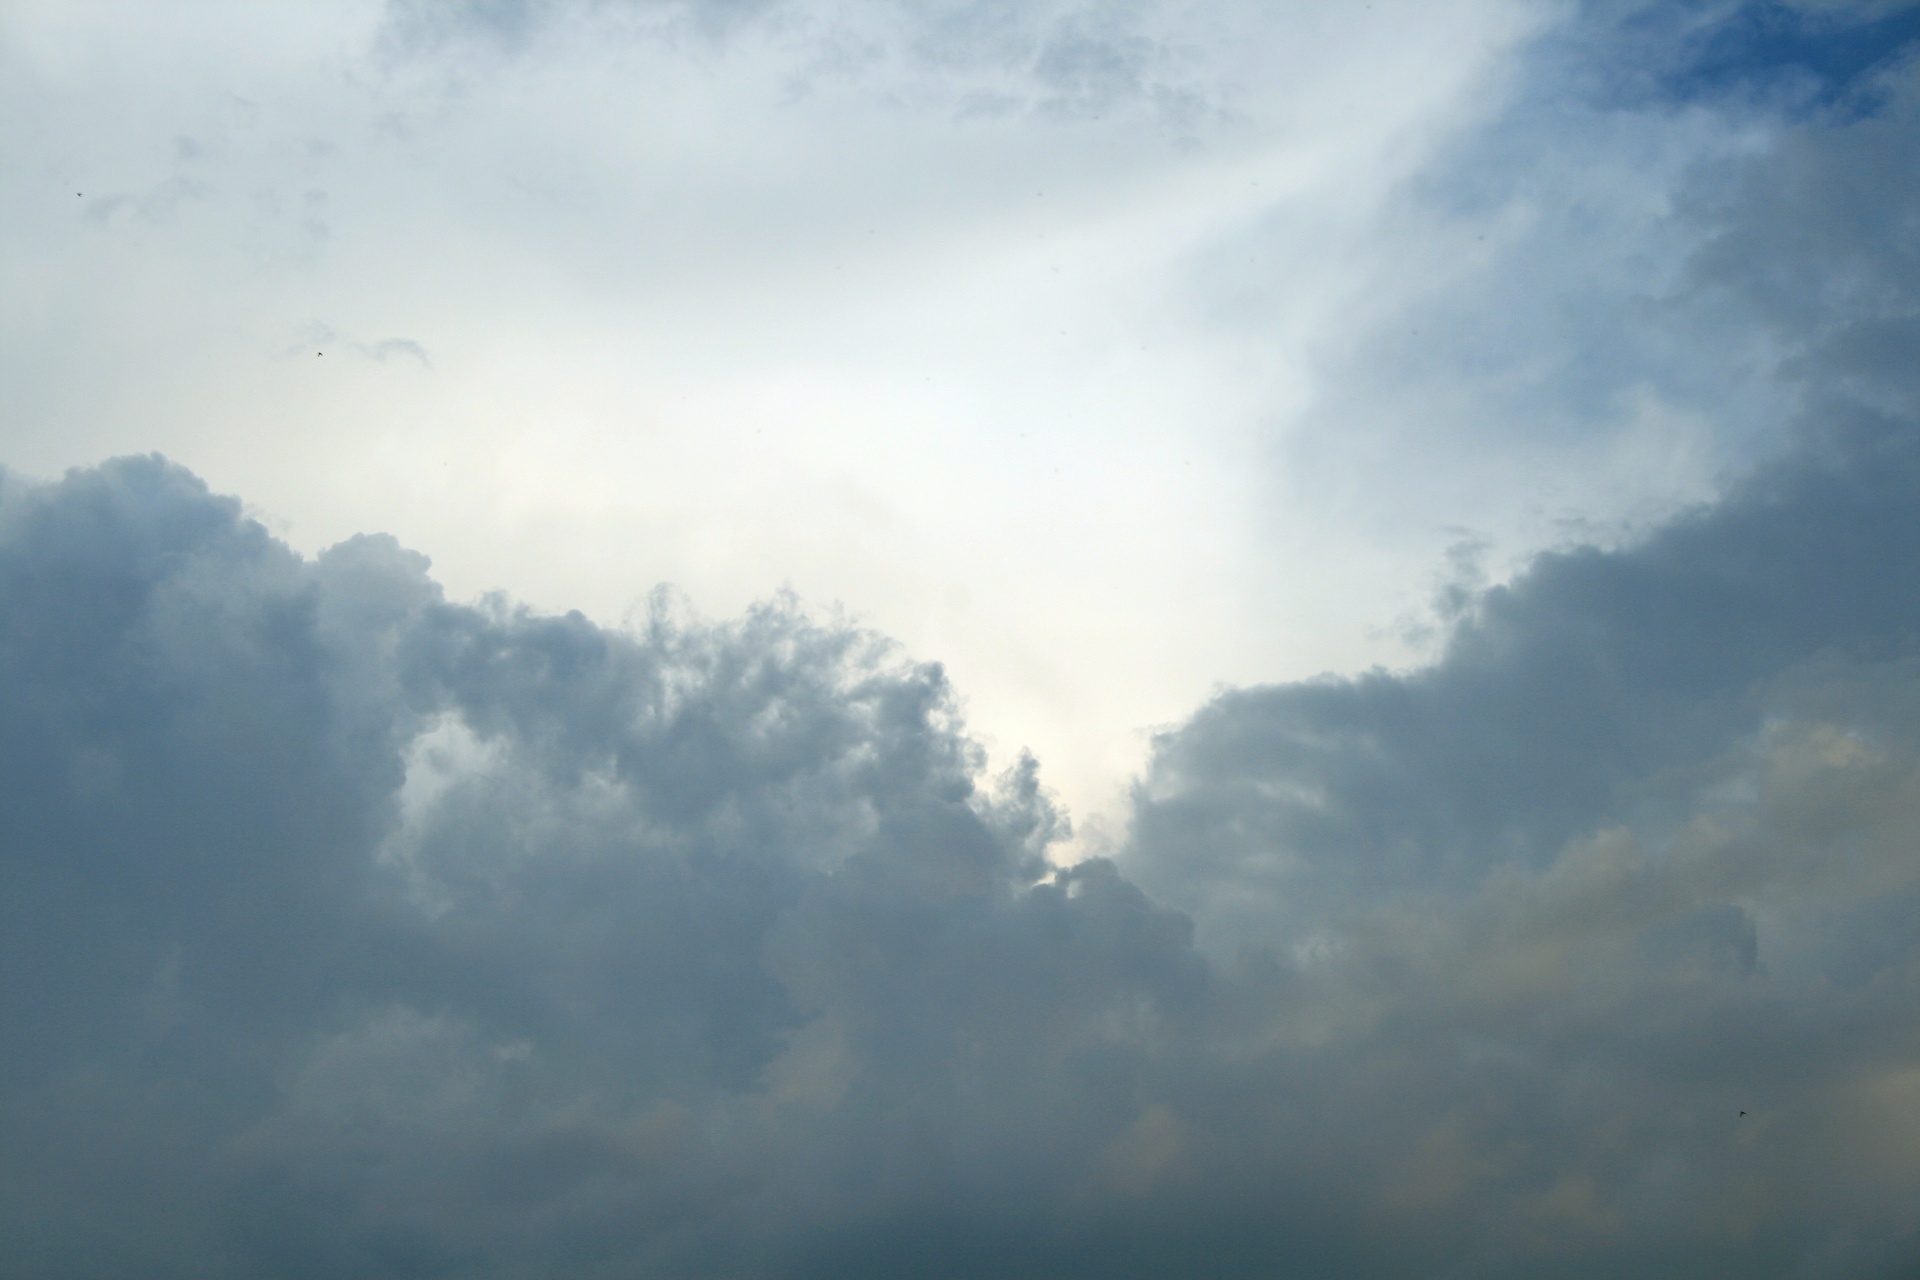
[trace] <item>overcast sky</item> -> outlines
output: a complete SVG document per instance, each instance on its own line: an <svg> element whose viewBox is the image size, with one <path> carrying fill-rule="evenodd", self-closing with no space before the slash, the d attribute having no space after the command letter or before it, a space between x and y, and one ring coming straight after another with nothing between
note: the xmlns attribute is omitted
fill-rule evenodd
<svg viewBox="0 0 1920 1280"><path fill-rule="evenodd" d="M1920 1251L1920 379L1920 5L1871 0L816 3L812 0L485 0L169 5L16 1L0 9L0 735L0 1273L60 1276L1913 1275Z"/></svg>

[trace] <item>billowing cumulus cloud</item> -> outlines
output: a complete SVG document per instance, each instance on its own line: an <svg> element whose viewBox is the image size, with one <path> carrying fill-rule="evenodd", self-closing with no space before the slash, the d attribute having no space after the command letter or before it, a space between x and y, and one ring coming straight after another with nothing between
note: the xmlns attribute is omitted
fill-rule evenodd
<svg viewBox="0 0 1920 1280"><path fill-rule="evenodd" d="M420 557L373 536L302 561L176 466L139 458L8 491L0 515L0 667L6 812L5 1209L10 1271L24 1275L711 1275L1620 1274L1877 1275L1914 1258L1908 1207L1920 1176L1919 930L1920 710L1912 615L1920 465L1910 421L1829 399L1807 450L1625 551L1562 553L1473 602L1442 660L1424 672L1228 693L1160 744L1123 862L1052 869L1043 854L1062 829L1031 766L985 781L940 672L778 602L725 626L658 609L636 632L442 598Z"/></svg>
<svg viewBox="0 0 1920 1280"><path fill-rule="evenodd" d="M1874 85L1893 105L1862 119L1812 124L1717 181L1695 209L1703 245L1690 261L1690 288L1737 308L1779 352L1799 414L1792 450L1704 504L1613 552L1578 546L1543 556L1506 586L1446 596L1455 620L1441 657L1424 669L1227 692L1157 742L1123 865L1150 894L1189 913L1209 954L1274 957L1292 984L1281 1026L1346 1069L1334 1094L1400 1120L1402 1145L1377 1168L1373 1204L1453 1236L1481 1274L1538 1246L1661 1273L1906 1274L1917 1254L1902 1211L1919 1173L1908 1091L1915 1078L1917 830L1920 452L1912 195L1899 157L1913 137L1911 77Z"/></svg>
<svg viewBox="0 0 1920 1280"><path fill-rule="evenodd" d="M864 1220L981 1213L1153 1180L1180 1131L1136 1096L1155 1042L1205 1007L1206 978L1178 917L1156 910L1101 866L1040 882L1059 823L1027 765L984 790L939 669L907 665L872 638L769 607L728 628L656 617L640 635L608 633L583 620L446 604L418 558L383 538L357 539L303 562L177 467L135 458L7 495L4 540L7 860L6 1211L15 1270L32 1274L230 1271L235 1274L650 1272L789 1265Z"/></svg>
<svg viewBox="0 0 1920 1280"><path fill-rule="evenodd" d="M1678 183L1668 331L1724 322L1765 392L1691 409L1736 436L1756 403L1777 407L1789 442L1700 504L1619 545L1562 547L1495 587L1452 586L1438 656L1422 668L1225 691L1158 738L1110 857L1055 865L1068 828L1031 759L993 775L943 672L856 625L779 598L725 623L662 596L627 628L444 593L423 556L376 534L303 557L183 467L130 456L41 484L0 474L0 1272L24 1276L585 1276L1910 1276L1920 1259L1920 658L1920 406L1911 69L1883 61L1831 95L1793 98L1794 123ZM539 5L395 9L531 39ZM424 345L371 329L336 350L428 368ZM1893 22L1886 6L1799 5L1813 22ZM1663 88L1683 116L1700 87L1681 78Z"/></svg>

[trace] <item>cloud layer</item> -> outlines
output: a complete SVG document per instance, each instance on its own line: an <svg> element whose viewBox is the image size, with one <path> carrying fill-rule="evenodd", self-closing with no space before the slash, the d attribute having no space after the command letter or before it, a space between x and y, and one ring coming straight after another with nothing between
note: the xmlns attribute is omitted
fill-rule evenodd
<svg viewBox="0 0 1920 1280"><path fill-rule="evenodd" d="M1828 391L1794 455L1630 548L1549 555L1512 584L1468 599L1444 658L1425 671L1227 693L1159 743L1122 859L1051 868L1044 853L1062 829L1030 763L987 783L940 670L779 601L725 626L682 617L665 597L638 631L443 599L422 558L376 536L302 560L177 466L142 457L7 491L0 512L0 741L5 812L4 1209L10 1272L23 1275L936 1275L1599 1274L1894 1275L1916 1255L1908 1206L1920 1180L1920 867L1911 838L1920 820L1920 446L1906 386L1878 378L1876 398ZM1858 365L1884 316L1836 334L1818 363Z"/></svg>
<svg viewBox="0 0 1920 1280"><path fill-rule="evenodd" d="M666 593L624 630L493 599L459 604L396 539L363 535L304 558L184 468L131 456L42 484L0 475L0 1270L25 1277L1031 1276L1912 1276L1920 1253L1920 583L1920 222L1909 177L1917 97L1910 64L1793 101L1801 121L1679 183L1672 326L1727 320L1770 380L1755 399L1695 407L1730 435L1755 403L1779 407L1785 446L1706 501L1621 544L1557 549L1498 587L1450 587L1439 656L1420 669L1224 691L1158 738L1110 857L1054 866L1067 827L1031 759L990 777L944 672L863 629L778 598L729 623L704 620ZM532 40L541 6L464 6ZM434 9L409 7L394 39L428 40Z"/></svg>

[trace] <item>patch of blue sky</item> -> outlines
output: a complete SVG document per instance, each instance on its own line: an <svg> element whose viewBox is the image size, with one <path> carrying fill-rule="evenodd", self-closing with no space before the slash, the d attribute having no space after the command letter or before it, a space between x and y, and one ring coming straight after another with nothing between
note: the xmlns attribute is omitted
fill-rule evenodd
<svg viewBox="0 0 1920 1280"><path fill-rule="evenodd" d="M1836 111L1845 115L1872 114L1882 99L1874 87L1881 72L1920 49L1920 4L1796 7L1770 0L1751 3L1638 5L1616 28L1618 39L1608 43L1605 96L1636 103L1665 102L1676 105L1744 98L1790 114Z"/></svg>

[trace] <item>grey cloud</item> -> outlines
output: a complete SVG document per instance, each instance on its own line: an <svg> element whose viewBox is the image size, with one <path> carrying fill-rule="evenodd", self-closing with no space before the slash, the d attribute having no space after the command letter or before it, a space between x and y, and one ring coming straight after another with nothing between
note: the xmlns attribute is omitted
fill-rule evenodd
<svg viewBox="0 0 1920 1280"><path fill-rule="evenodd" d="M1861 420L1826 460L1790 463L1627 552L1564 554L1482 599L1431 672L1226 695L1162 744L1126 859L1051 871L1043 854L1062 829L1030 760L988 785L938 668L907 663L876 637L810 623L781 601L726 626L678 620L664 603L634 632L441 596L422 557L370 536L302 561L174 466L131 458L42 487L8 483L0 513L0 779L6 806L5 986L0 1207L17 1275L813 1275L1316 1274L1886 1274L1915 1255L1905 1189L1920 1175L1914 825L1920 818L1920 714L1907 565L1917 465L1907 432ZM1225 961L1195 946L1195 924L1258 944Z"/></svg>
<svg viewBox="0 0 1920 1280"><path fill-rule="evenodd" d="M324 356L330 351L336 354L351 354L383 365L400 358L415 362L424 370L431 370L434 365L424 344L409 338L386 338L371 342L350 338L321 322L313 322L299 327L295 341L281 349L280 355L284 358Z"/></svg>
<svg viewBox="0 0 1920 1280"><path fill-rule="evenodd" d="M1715 506L1681 517L1636 545L1612 554L1586 549L1548 554L1515 583L1486 592L1436 665L1409 675L1379 674L1226 694L1162 743L1143 789L1141 873L1167 847L1166 891L1198 909L1207 869L1219 870L1218 898L1270 923L1276 910L1321 919L1324 896L1361 902L1393 889L1474 883L1499 864L1538 865L1573 835L1608 817L1665 810L1669 791L1731 744L1758 732L1780 705L1773 684L1835 653L1886 664L1903 657L1920 627L1920 581L1909 548L1920 547L1920 462L1902 435L1855 408L1837 459L1820 464L1801 456L1765 470Z"/></svg>
<svg viewBox="0 0 1920 1280"><path fill-rule="evenodd" d="M1245 90L1199 41L1181 36L1180 12L1167 6L1089 2L1011 5L992 0L934 4L818 5L796 0L603 0L579 4L553 0L393 0L382 42L405 55L437 53L475 44L511 53L523 52L544 34L593 23L616 39L664 39L719 48L749 32L773 42L799 60L791 88L799 93L827 83L856 82L879 74L906 75L912 97L936 99L963 116L1021 114L1064 120L1095 118L1118 112L1139 113L1169 129L1188 131L1231 118L1235 98Z"/></svg>
<svg viewBox="0 0 1920 1280"><path fill-rule="evenodd" d="M1692 86L1682 105L1666 92L1626 92L1637 77L1678 78L1685 45L1673 27L1765 24L1768 5L1587 5L1602 18L1547 28L1516 72L1511 104L1484 128L1464 132L1386 206L1382 239L1420 247L1381 267L1374 287L1354 299L1345 333L1331 331L1314 353L1315 404L1278 445L1289 486L1275 502L1311 502L1426 541L1470 511L1494 563L1566 539L1559 530L1588 522L1591 536L1615 542L1706 496L1789 442L1804 380L1784 365L1805 357L1823 325L1861 328L1850 350L1893 378L1904 335L1895 314L1913 291L1909 200L1902 189L1915 112L1914 63L1892 44L1837 104L1778 103L1732 73ZM1282 210L1255 235L1223 245L1207 268L1212 307L1229 332L1262 324L1260 293L1284 281L1245 282L1261 240L1297 234ZM1416 483L1396 483L1386 459L1418 459ZM1867 321L1880 324L1880 346L1868 345Z"/></svg>
<svg viewBox="0 0 1920 1280"><path fill-rule="evenodd" d="M1271 926L1282 917L1310 920L1389 891L1477 885L1496 867L1537 867L1559 855L1567 840L1605 821L1669 823L1693 809L1703 788L1819 682L1897 681L1920 626L1915 609L1920 398L1910 356L1920 313L1914 198L1897 161L1914 137L1912 74L1891 106L1873 118L1793 129L1763 157L1702 175L1683 202L1695 248L1677 293L1707 300L1773 350L1789 399L1801 406L1790 449L1726 490L1615 552L1580 546L1543 555L1510 584L1440 602L1455 624L1441 658L1422 670L1228 692L1162 741L1142 790L1134 871L1158 888L1168 840L1166 895L1209 919L1238 910ZM1906 734L1897 716L1872 732ZM1865 702L1844 715L1872 716Z"/></svg>
<svg viewBox="0 0 1920 1280"><path fill-rule="evenodd" d="M0 522L7 879L4 1204L19 1273L530 1274L551 1268L709 1274L717 1266L781 1267L797 1233L878 1213L922 1214L962 1189L982 1203L1058 1193L1136 1120L1141 1028L1179 1019L1208 980L1177 917L1157 910L1098 865L1045 882L1044 851L1061 828L1029 763L984 790L939 668L904 664L872 636L812 626L777 602L728 627L653 621L633 636L509 607L449 605L417 557L384 538L358 538L303 562L183 472L155 459L127 459L46 487L10 488ZM1105 1053L1095 1089L1059 1064Z"/></svg>
<svg viewBox="0 0 1920 1280"><path fill-rule="evenodd" d="M681 38L691 35L709 42L723 39L746 23L784 8L783 0L388 0L381 41L389 49L404 56L478 44L509 55L524 53L547 33L577 22L603 22L627 35L645 33Z"/></svg>
<svg viewBox="0 0 1920 1280"><path fill-rule="evenodd" d="M377 362L384 363L391 359L403 357L416 361L422 368L431 369L432 363L423 345L411 339L401 338L388 338L369 344L360 344L358 349Z"/></svg>
<svg viewBox="0 0 1920 1280"><path fill-rule="evenodd" d="M1866 179L1908 126L1894 115L1807 130L1701 197L1696 284L1726 294L1784 350L1806 414L1793 450L1626 548L1557 551L1502 587L1459 592L1444 654L1424 670L1226 692L1161 739L1118 856L1055 871L1045 854L1065 829L1031 760L990 780L941 669L776 600L728 624L681 619L665 601L630 631L442 594L423 556L371 535L303 559L177 466L133 457L37 486L0 473L0 1228L6 1273L23 1276L1620 1275L1905 1276L1920 1257L1910 1206L1920 1178L1920 875L1911 835L1920 825L1920 415L1902 346L1916 314L1906 189ZM1828 255L1820 280L1859 276L1821 309L1795 306L1796 254Z"/></svg>
<svg viewBox="0 0 1920 1280"><path fill-rule="evenodd" d="M1811 349L1822 363L1808 373L1867 377L1851 385L1856 395L1882 384L1912 394L1911 363L1885 357L1909 335L1920 293L1920 234L1903 164L1920 117L1920 63L1908 62L1878 79L1889 100L1883 110L1841 128L1804 128L1790 132L1765 165L1742 165L1728 181L1688 193L1689 213L1716 232L1697 265L1698 281L1743 300L1790 343Z"/></svg>
<svg viewBox="0 0 1920 1280"><path fill-rule="evenodd" d="M1914 676L1920 649L1920 401L1912 377L1912 191L1890 159L1913 125L1899 103L1868 120L1808 125L1713 186L1721 198L1694 206L1699 244L1688 287L1723 292L1779 351L1802 412L1792 448L1722 494L1613 552L1583 547L1545 554L1511 582L1476 595L1430 667L1226 692L1159 740L1137 794L1124 871L1154 897L1193 917L1208 952L1287 973L1281 1022L1308 1058L1344 1063L1355 1073L1314 1090L1316 1107L1363 1099L1418 1136L1380 1162L1374 1208L1433 1228L1435 1249L1466 1249L1480 1272L1548 1248L1657 1273L1910 1274L1920 1247L1897 1206L1916 1171L1907 1089L1920 1060L1911 1027L1920 935L1907 925L1920 876L1912 845L1920 744Z"/></svg>

